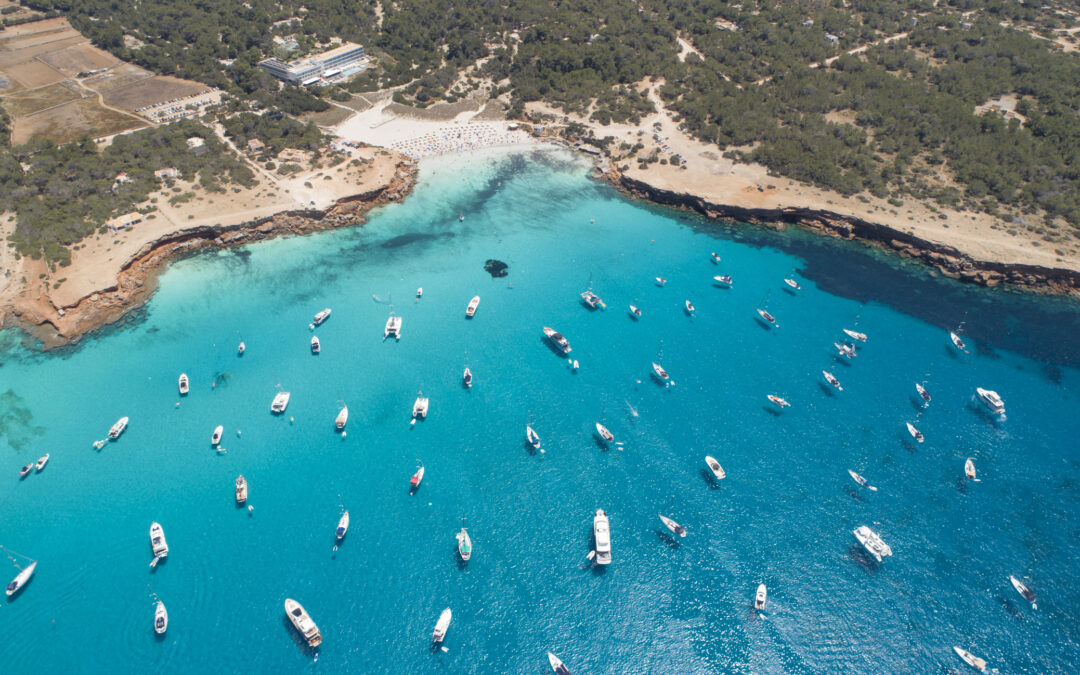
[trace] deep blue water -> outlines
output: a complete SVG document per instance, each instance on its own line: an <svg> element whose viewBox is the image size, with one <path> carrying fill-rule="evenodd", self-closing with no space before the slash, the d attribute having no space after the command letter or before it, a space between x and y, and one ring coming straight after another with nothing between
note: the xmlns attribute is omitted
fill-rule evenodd
<svg viewBox="0 0 1080 675"><path fill-rule="evenodd" d="M576 673L942 672L967 669L950 648L963 645L1003 672L1066 673L1080 664L1080 415L1080 314L1075 303L963 286L853 244L744 226L724 226L631 202L587 178L587 168L559 150L431 160L414 195L373 215L365 227L199 255L172 265L151 302L126 322L45 356L5 332L0 357L0 545L39 560L36 576L18 597L0 602L0 664L10 673L192 672L543 673L550 648ZM302 602L323 632L318 658L298 641L281 608L286 596ZM593 516L598 507L611 517L614 563L602 571L587 567ZM878 566L859 549L850 531L863 523L873 527L895 551ZM541 339L545 324L565 333L582 368L575 374ZM850 363L834 355L841 328L856 326L870 337ZM976 385L996 389L1006 400L1007 420L991 418L973 398ZM152 572L148 527L161 521L172 551ZM431 628L446 605L455 612L443 653L429 650ZM98 453L90 445L122 414L132 417L128 432ZM457 562L454 537L465 515L475 551L467 568ZM171 623L163 641L154 637L152 592L167 604ZM405 322L401 342L381 340L390 300ZM329 305L334 315L318 330L323 354L309 354L311 316ZM1035 612L1010 588L1008 574L1024 578L1040 596ZM430 417L410 428L410 409L419 388L432 400ZM241 472L248 480L253 514L234 506L233 482ZM591 278L608 309L590 313L577 300ZM334 530L342 503L351 513L351 532L334 554ZM17 468L48 451L53 457L44 471L19 481ZM673 542L656 516L662 511L688 527L688 537ZM648 378L658 354L677 384L665 389ZM293 394L286 416L268 412L278 384ZM971 355L953 349L945 332L962 322ZM591 434L602 419L622 445L602 448ZM719 485L704 472L704 455L716 456L728 474ZM351 408L346 439L332 430L340 401ZM509 263L509 276L494 280L482 267L489 257ZM754 589L763 581L770 590L766 612L751 610ZM531 420L546 452L530 453L522 436ZM427 467L424 484L410 497L407 484L419 461ZM224 455L213 452L208 439L217 423L225 426ZM754 317L764 302L781 326L768 331ZM177 406L178 373L190 375L192 392ZM851 482L850 467L880 488L871 494ZM982 482L963 479L964 458L973 456ZM783 394L793 405L779 414L764 396ZM925 411L916 402L917 380L934 396ZM820 370L835 372L845 390L825 386ZM715 274L734 275L730 291L712 286ZM475 293L483 299L473 321L463 311ZM804 290L787 293L781 280L795 274ZM926 443L912 443L905 421L924 431ZM466 362L476 377L471 391L460 386ZM631 301L645 311L637 323L625 311Z"/></svg>

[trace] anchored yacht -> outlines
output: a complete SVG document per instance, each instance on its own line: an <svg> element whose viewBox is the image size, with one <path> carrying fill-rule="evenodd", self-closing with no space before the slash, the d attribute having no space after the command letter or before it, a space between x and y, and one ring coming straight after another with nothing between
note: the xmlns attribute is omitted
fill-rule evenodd
<svg viewBox="0 0 1080 675"><path fill-rule="evenodd" d="M123 433L127 426L130 418L126 416L119 419L110 429L107 436L112 440L115 440Z"/></svg>
<svg viewBox="0 0 1080 675"><path fill-rule="evenodd" d="M471 318L475 315L478 306L480 302L480 296L477 295L472 298L469 303L466 310L466 317Z"/></svg>
<svg viewBox="0 0 1080 675"><path fill-rule="evenodd" d="M596 546L596 563L602 565L610 564L612 559L611 554L611 543L608 518L602 509L598 509L594 517L594 534Z"/></svg>
<svg viewBox="0 0 1080 675"><path fill-rule="evenodd" d="M989 410L995 414L1004 414L1005 410L1003 401L996 391L980 388L976 388L977 395L980 400Z"/></svg>
<svg viewBox="0 0 1080 675"><path fill-rule="evenodd" d="M305 640L310 647L316 647L320 645L322 641L322 637L318 628L306 611L299 603L294 600L287 598L284 603L285 610L292 624Z"/></svg>
<svg viewBox="0 0 1080 675"><path fill-rule="evenodd" d="M167 557L169 551L162 526L158 522L153 522L150 528L150 536L153 554L157 558L162 558Z"/></svg>
<svg viewBox="0 0 1080 675"><path fill-rule="evenodd" d="M285 411L289 402L291 394L283 391L276 394L272 402L271 411L276 414L280 414Z"/></svg>
<svg viewBox="0 0 1080 675"><path fill-rule="evenodd" d="M322 324L330 315L332 310L329 308L327 308L314 315L313 320L314 325L318 326Z"/></svg>
<svg viewBox="0 0 1080 675"><path fill-rule="evenodd" d="M863 547L876 558L878 562L881 562L884 556L892 556L892 549L883 541L879 535L874 532L867 526L860 526L853 531L853 534Z"/></svg>
<svg viewBox="0 0 1080 675"><path fill-rule="evenodd" d="M451 621L452 617L451 609L448 607L442 611L433 632L432 643L439 643L443 641Z"/></svg>
<svg viewBox="0 0 1080 675"><path fill-rule="evenodd" d="M560 333L549 327L545 326L543 329L544 336L548 339L565 354L569 354L572 350L568 340Z"/></svg>

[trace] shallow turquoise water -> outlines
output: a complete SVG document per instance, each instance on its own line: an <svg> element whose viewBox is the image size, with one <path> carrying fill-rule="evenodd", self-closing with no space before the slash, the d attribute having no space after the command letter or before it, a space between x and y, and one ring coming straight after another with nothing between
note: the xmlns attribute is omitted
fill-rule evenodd
<svg viewBox="0 0 1080 675"><path fill-rule="evenodd" d="M365 228L262 243L243 250L205 254L173 264L152 301L127 322L49 356L25 349L14 332L4 333L0 391L0 544L39 560L37 574L20 596L0 603L0 660L6 672L409 672L542 673L550 648L576 673L855 672L931 672L965 668L950 648L963 645L1005 672L1071 672L1080 660L1078 375L1080 312L1069 303L964 287L845 243L742 226L726 227L630 202L587 178L587 167L551 150L432 160L409 200L380 210ZM302 602L323 632L318 658L298 642L281 609L286 596ZM599 507L611 518L614 563L602 572L587 567L593 513ZM850 533L870 524L895 551L882 565L870 564ZM837 361L831 343L856 324L871 337L852 362ZM577 374L541 340L544 324L564 332L582 366ZM147 528L156 519L165 527L171 556L151 573ZM992 420L972 398L977 385L1002 392L1008 419ZM455 611L443 653L429 651L430 630L446 605ZM454 537L465 515L475 550L467 569L457 562ZM122 414L133 420L123 438L98 452L90 446ZM171 620L165 640L154 636L152 591L167 604ZM401 342L381 340L390 300L405 322ZM335 312L318 330L323 354L309 353L311 315L326 305ZM1035 612L1009 587L1008 574L1025 578L1041 598ZM410 407L419 388L432 399L429 419L409 428ZM589 314L577 299L591 277L608 310ZM233 480L241 472L249 482L253 515L233 504ZM278 384L293 393L287 415L274 418L267 409ZM333 537L341 503L351 512L351 532L335 554ZM677 385L664 389L647 377L658 353ZM44 472L18 480L17 468L48 451L53 457ZM719 486L703 475L703 455L717 456L728 476ZM944 332L963 321L971 355L957 353ZM591 435L602 419L623 445L604 450ZM673 543L656 513L672 514L690 533ZM543 439L544 454L528 452L522 435L530 419ZM351 408L346 439L332 430L340 400ZM488 257L508 262L510 276L493 280L482 267ZM769 606L762 616L750 609L759 582L769 585ZM764 301L782 325L767 331L753 317ZM428 472L418 494L409 496L408 479L420 461ZM934 401L923 411L915 401L914 381L926 382ZM861 471L880 491L858 491L846 469ZM192 392L177 407L176 377L190 375ZM974 457L982 482L963 480L964 457ZM208 444L217 423L227 429L220 456ZM767 393L785 395L793 406L777 416ZM911 444L903 422L914 421L928 440ZM465 305L475 293L483 298L474 320L464 319ZM822 368L838 375L843 393L823 385ZM733 274L732 290L715 288L711 276ZM797 295L781 289L793 272L804 286ZM466 361L476 377L471 391L460 386ZM631 301L645 312L637 323L625 311ZM693 319L682 311L685 298L698 307Z"/></svg>

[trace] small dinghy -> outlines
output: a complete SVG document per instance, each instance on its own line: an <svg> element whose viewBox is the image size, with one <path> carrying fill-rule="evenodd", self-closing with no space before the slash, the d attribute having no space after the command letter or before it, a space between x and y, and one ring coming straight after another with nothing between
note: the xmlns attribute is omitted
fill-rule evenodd
<svg viewBox="0 0 1080 675"><path fill-rule="evenodd" d="M1031 604L1033 610L1037 610L1036 597L1035 593L1021 581L1014 576L1010 575L1009 580L1015 589L1025 600Z"/></svg>
<svg viewBox="0 0 1080 675"><path fill-rule="evenodd" d="M160 635L166 633L168 622L168 615L164 603L159 600L156 605L154 620L154 627L155 633Z"/></svg>
<svg viewBox="0 0 1080 675"><path fill-rule="evenodd" d="M526 432L526 436L527 442L535 448L538 449L540 448L541 442L540 438L530 425L527 425Z"/></svg>
<svg viewBox="0 0 1080 675"><path fill-rule="evenodd" d="M629 307L629 312L631 316L635 319L639 319L642 315L641 309L632 304Z"/></svg>
<svg viewBox="0 0 1080 675"><path fill-rule="evenodd" d="M759 316L765 323L771 327L779 327L779 325L776 321L775 317L766 310L759 308L756 310Z"/></svg>
<svg viewBox="0 0 1080 675"><path fill-rule="evenodd" d="M463 385L467 388L471 388L473 381L473 376L470 367L466 366L463 372Z"/></svg>
<svg viewBox="0 0 1080 675"><path fill-rule="evenodd" d="M340 542L346 535L349 525L349 513L346 509L340 517L335 532L336 540Z"/></svg>
<svg viewBox="0 0 1080 675"><path fill-rule="evenodd" d="M188 394L189 388L189 379L186 373L181 373L178 380L178 387L180 395L184 395Z"/></svg>
<svg viewBox="0 0 1080 675"><path fill-rule="evenodd" d="M711 255L711 259L714 264L718 264L721 262L721 258L717 253L713 252L709 255Z"/></svg>
<svg viewBox="0 0 1080 675"><path fill-rule="evenodd" d="M595 425L597 433L602 440L608 443L612 442L614 438L613 434L603 425L598 422Z"/></svg>
<svg viewBox="0 0 1080 675"><path fill-rule="evenodd" d="M412 476L410 479L410 485L413 490L417 489L419 487L424 476L425 470L423 465L420 465L416 472Z"/></svg>
<svg viewBox="0 0 1080 675"><path fill-rule="evenodd" d="M416 299L418 299L422 298L423 292L423 288L421 287L417 289L416 294Z"/></svg>
<svg viewBox="0 0 1080 675"><path fill-rule="evenodd" d="M781 408L790 407L791 404L781 397L775 395L767 395L768 400L775 404Z"/></svg>
<svg viewBox="0 0 1080 675"><path fill-rule="evenodd" d="M927 390L920 384L916 382L915 387L917 392L927 406L931 401L931 397Z"/></svg>
<svg viewBox="0 0 1080 675"><path fill-rule="evenodd" d="M235 499L237 504L241 505L245 503L248 497L248 488L246 480L241 474L235 481Z"/></svg>
<svg viewBox="0 0 1080 675"><path fill-rule="evenodd" d="M549 651L547 655L550 665L555 675L571 675L570 671L558 657Z"/></svg>
<svg viewBox="0 0 1080 675"><path fill-rule="evenodd" d="M681 537L686 537L686 529L670 518L666 517L662 514L658 514L664 525L673 533Z"/></svg>
<svg viewBox="0 0 1080 675"><path fill-rule="evenodd" d="M464 562L468 562L470 560L472 552L471 539L464 525L464 518L463 521L462 528L456 536L458 543L458 552L461 558Z"/></svg>
<svg viewBox="0 0 1080 675"><path fill-rule="evenodd" d="M785 278L784 281L786 285L792 289L797 290L801 290L801 286L798 282L793 279L789 278Z"/></svg>
<svg viewBox="0 0 1080 675"><path fill-rule="evenodd" d="M349 413L347 406L343 406L339 412L335 420L335 426L336 430L341 431L343 430L347 423Z"/></svg>
<svg viewBox="0 0 1080 675"><path fill-rule="evenodd" d="M848 471L850 475L855 482L861 486L866 488L872 491L877 491L877 488L869 484L867 480L862 476L854 471L849 469Z"/></svg>
<svg viewBox="0 0 1080 675"><path fill-rule="evenodd" d="M40 472L46 465L50 458L50 454L47 453L38 459L35 465L36 472Z"/></svg>
<svg viewBox="0 0 1080 675"><path fill-rule="evenodd" d="M954 332L950 332L949 335L952 342L956 348L962 351L966 354L969 353L963 340Z"/></svg>
<svg viewBox="0 0 1080 675"><path fill-rule="evenodd" d="M985 672L987 664L985 660L979 657L975 656L969 652L955 645L953 649L962 660L973 668L981 672Z"/></svg>
<svg viewBox="0 0 1080 675"><path fill-rule="evenodd" d="M822 373L825 380L831 385L839 391L843 391L843 387L840 384L839 380L831 373L823 370Z"/></svg>
<svg viewBox="0 0 1080 675"><path fill-rule="evenodd" d="M710 456L705 456L705 462L713 474L719 481L726 477L726 473L716 459Z"/></svg>
<svg viewBox="0 0 1080 675"><path fill-rule="evenodd" d="M655 277L655 281L657 286L661 287L665 286L665 285L667 281L665 278L659 277Z"/></svg>
<svg viewBox="0 0 1080 675"><path fill-rule="evenodd" d="M754 606L758 611L764 610L766 606L767 596L767 590L766 585L763 583L758 586L755 596Z"/></svg>
<svg viewBox="0 0 1080 675"><path fill-rule="evenodd" d="M923 443L925 439L924 435L912 424L907 421L906 426L909 433L918 443Z"/></svg>
<svg viewBox="0 0 1080 675"><path fill-rule="evenodd" d="M450 608L446 608L441 613L433 632L433 636L432 637L433 643L439 643L443 641L451 621L452 617L452 613Z"/></svg>
<svg viewBox="0 0 1080 675"><path fill-rule="evenodd" d="M732 286L732 277L729 275L719 275L713 277L714 282L719 285L730 287Z"/></svg>
<svg viewBox="0 0 1080 675"><path fill-rule="evenodd" d="M223 434L223 425L218 425L212 432L211 445L216 448L219 444Z"/></svg>
<svg viewBox="0 0 1080 675"><path fill-rule="evenodd" d="M684 304L686 313L691 316L693 316L695 309L694 305L692 304L690 300L685 300Z"/></svg>
<svg viewBox="0 0 1080 675"><path fill-rule="evenodd" d="M237 352L238 356L243 355L246 349L246 344L242 341L241 341L238 346Z"/></svg>
<svg viewBox="0 0 1080 675"><path fill-rule="evenodd" d="M321 350L321 344L317 336L312 336L310 343L310 347L312 354L319 354Z"/></svg>
<svg viewBox="0 0 1080 675"><path fill-rule="evenodd" d="M24 478L32 472L35 465L31 462L23 467L20 471L20 478Z"/></svg>
<svg viewBox="0 0 1080 675"><path fill-rule="evenodd" d="M472 318L475 314L477 309L480 302L480 296L474 296L468 304L466 311L466 318Z"/></svg>
<svg viewBox="0 0 1080 675"><path fill-rule="evenodd" d="M867 340L867 335L856 331L844 328L843 331L846 335L852 339L865 343Z"/></svg>
<svg viewBox="0 0 1080 675"><path fill-rule="evenodd" d="M968 457L966 460L964 467L965 475L967 479L972 480L978 482L979 479L976 478L976 469L972 458Z"/></svg>

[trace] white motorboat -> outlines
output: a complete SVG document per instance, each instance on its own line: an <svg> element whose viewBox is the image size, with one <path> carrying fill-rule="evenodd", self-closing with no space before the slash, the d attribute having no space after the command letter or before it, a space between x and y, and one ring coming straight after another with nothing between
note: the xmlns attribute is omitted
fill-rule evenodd
<svg viewBox="0 0 1080 675"><path fill-rule="evenodd" d="M713 277L714 282L720 285L731 287L732 285L732 277L729 275L719 275Z"/></svg>
<svg viewBox="0 0 1080 675"><path fill-rule="evenodd" d="M466 311L466 317L471 318L475 315L478 306L480 302L480 296L474 296L468 304Z"/></svg>
<svg viewBox="0 0 1080 675"><path fill-rule="evenodd" d="M602 440L609 443L613 441L614 437L612 433L603 425L598 422L595 425L597 433Z"/></svg>
<svg viewBox="0 0 1080 675"><path fill-rule="evenodd" d="M869 484L867 480L862 476L854 471L850 469L848 471L850 475L856 483L872 491L877 491L877 488Z"/></svg>
<svg viewBox="0 0 1080 675"><path fill-rule="evenodd" d="M931 397L927 390L920 384L916 382L915 387L917 392L924 402L925 404L929 404L931 401Z"/></svg>
<svg viewBox="0 0 1080 675"><path fill-rule="evenodd" d="M413 419L421 419L426 418L429 408L429 399L423 396L421 391L414 403L412 414Z"/></svg>
<svg viewBox="0 0 1080 675"><path fill-rule="evenodd" d="M396 339L400 339L402 326L403 322L402 317L396 315L392 312L385 325L384 332L384 339L391 337Z"/></svg>
<svg viewBox="0 0 1080 675"><path fill-rule="evenodd" d="M956 348L962 351L966 354L968 351L965 344L961 338L954 332L950 332L949 335L952 342Z"/></svg>
<svg viewBox="0 0 1080 675"><path fill-rule="evenodd" d="M310 347L312 354L319 354L321 350L321 344L317 336L312 336L310 344Z"/></svg>
<svg viewBox="0 0 1080 675"><path fill-rule="evenodd" d="M661 287L665 286L667 281L665 278L659 277L655 277L655 281L657 285Z"/></svg>
<svg viewBox="0 0 1080 675"><path fill-rule="evenodd" d="M463 372L463 385L467 388L471 388L473 381L473 375L470 368L466 366Z"/></svg>
<svg viewBox="0 0 1080 675"><path fill-rule="evenodd" d="M215 447L219 445L221 439L223 434L223 425L219 425L212 431L211 445Z"/></svg>
<svg viewBox="0 0 1080 675"><path fill-rule="evenodd" d="M294 600L287 598L284 603L285 610L292 624L305 640L310 647L316 647L320 645L322 641L322 637L318 628L306 611L299 603Z"/></svg>
<svg viewBox="0 0 1080 675"><path fill-rule="evenodd" d="M421 483L424 476L425 470L424 466L422 464L413 475L410 479L410 485L412 489L418 488Z"/></svg>
<svg viewBox="0 0 1080 675"><path fill-rule="evenodd" d="M756 311L762 320L766 322L769 326L774 327L779 327L774 316L764 309L758 308Z"/></svg>
<svg viewBox="0 0 1080 675"><path fill-rule="evenodd" d="M673 533L681 537L686 537L686 529L671 518L666 517L662 514L658 514L664 525Z"/></svg>
<svg viewBox="0 0 1080 675"><path fill-rule="evenodd" d="M840 384L839 380L831 373L823 370L822 373L824 378L827 382L838 390L842 392L843 388Z"/></svg>
<svg viewBox="0 0 1080 675"><path fill-rule="evenodd" d="M188 394L189 390L189 379L186 373L181 373L178 380L178 387L180 395L184 395Z"/></svg>
<svg viewBox="0 0 1080 675"><path fill-rule="evenodd" d="M635 319L639 319L642 315L642 310L635 305L631 304L629 308L630 315Z"/></svg>
<svg viewBox="0 0 1080 675"><path fill-rule="evenodd" d="M341 541L345 536L349 526L349 513L346 509L340 517L335 532L336 540Z"/></svg>
<svg viewBox="0 0 1080 675"><path fill-rule="evenodd" d="M248 486L245 478L241 475L235 480L235 499L238 504L243 504L246 502L248 495Z"/></svg>
<svg viewBox="0 0 1080 675"><path fill-rule="evenodd" d="M541 442L540 438L531 425L527 425L526 432L526 436L527 442L535 448L538 449L540 448Z"/></svg>
<svg viewBox="0 0 1080 675"><path fill-rule="evenodd" d="M767 596L767 590L766 585L763 583L758 586L755 596L754 607L758 610L764 610L766 606Z"/></svg>
<svg viewBox="0 0 1080 675"><path fill-rule="evenodd" d="M272 402L271 411L276 414L280 414L285 411L289 402L291 394L288 392L283 391L276 394Z"/></svg>
<svg viewBox="0 0 1080 675"><path fill-rule="evenodd" d="M20 478L23 478L28 475L33 471L34 464L31 462L23 467L20 471Z"/></svg>
<svg viewBox="0 0 1080 675"><path fill-rule="evenodd" d="M981 672L985 672L987 664L985 660L972 654L968 651L954 645L953 649L962 660L970 666Z"/></svg>
<svg viewBox="0 0 1080 675"><path fill-rule="evenodd" d="M652 368L655 375L659 380L664 381L669 380L669 375L665 369L657 362L652 363Z"/></svg>
<svg viewBox="0 0 1080 675"><path fill-rule="evenodd" d="M684 304L686 313L689 315L693 315L695 311L695 307L690 300L685 300Z"/></svg>
<svg viewBox="0 0 1080 675"><path fill-rule="evenodd" d="M565 354L569 354L572 350L568 340L560 333L549 327L545 326L543 329L544 336L549 340Z"/></svg>
<svg viewBox="0 0 1080 675"><path fill-rule="evenodd" d="M795 290L801 290L801 286L796 280L789 278L785 278L784 281L786 285Z"/></svg>
<svg viewBox="0 0 1080 675"><path fill-rule="evenodd" d="M972 458L968 457L965 462L964 469L966 478L972 480L977 480L976 475L976 469Z"/></svg>
<svg viewBox="0 0 1080 675"><path fill-rule="evenodd" d="M126 416L119 419L110 429L107 436L112 440L115 440L123 433L127 426L130 418Z"/></svg>
<svg viewBox="0 0 1080 675"><path fill-rule="evenodd" d="M16 576L6 587L6 595L10 597L23 588L27 583L36 570L37 561L32 561L31 564L21 570Z"/></svg>
<svg viewBox="0 0 1080 675"><path fill-rule="evenodd" d="M423 288L419 287L416 292L416 298L418 299L422 298L423 292Z"/></svg>
<svg viewBox="0 0 1080 675"><path fill-rule="evenodd" d="M547 655L550 665L555 675L571 675L570 671L558 657L549 651Z"/></svg>
<svg viewBox="0 0 1080 675"><path fill-rule="evenodd" d="M863 547L881 563L883 557L892 555L892 550L881 538L878 534L874 532L868 527L864 525L853 530L853 534Z"/></svg>
<svg viewBox="0 0 1080 675"><path fill-rule="evenodd" d="M432 639L434 643L439 643L443 641L451 621L452 617L451 609L448 607L442 611L433 632L433 636Z"/></svg>
<svg viewBox="0 0 1080 675"><path fill-rule="evenodd" d="M595 309L598 307L605 307L605 305L600 297L590 290L581 293L580 296L583 303L590 309Z"/></svg>
<svg viewBox="0 0 1080 675"><path fill-rule="evenodd" d="M315 326L321 325L330 315L332 310L330 308L326 308L319 312L314 315L313 322Z"/></svg>
<svg viewBox="0 0 1080 675"><path fill-rule="evenodd" d="M707 465L717 479L723 479L726 477L726 473L716 459L710 456L706 456L705 459Z"/></svg>
<svg viewBox="0 0 1080 675"><path fill-rule="evenodd" d="M1034 592L1022 582L1014 576L1010 575L1009 579L1014 588L1027 602L1031 603L1033 609L1037 609L1036 596Z"/></svg>
<svg viewBox="0 0 1080 675"><path fill-rule="evenodd" d="M596 556L595 560L597 564L602 565L610 564L612 560L611 551L611 542L608 517L602 509L598 509L594 517L594 535L596 547Z"/></svg>
<svg viewBox="0 0 1080 675"><path fill-rule="evenodd" d="M349 413L347 406L343 406L339 412L335 420L335 428L339 431L343 430L347 423Z"/></svg>
<svg viewBox="0 0 1080 675"><path fill-rule="evenodd" d="M909 433L918 443L924 442L925 438L923 434L912 424L909 422L905 422L906 426Z"/></svg>
<svg viewBox="0 0 1080 675"><path fill-rule="evenodd" d="M156 605L154 620L154 629L156 634L163 634L166 632L168 623L168 615L164 603L159 600Z"/></svg>
<svg viewBox="0 0 1080 675"><path fill-rule="evenodd" d="M781 408L790 407L791 404L783 398L775 395L767 395L768 400L775 404Z"/></svg>
<svg viewBox="0 0 1080 675"><path fill-rule="evenodd" d="M713 252L711 254L711 259L714 264L718 264L721 262L721 258L717 253Z"/></svg>
<svg viewBox="0 0 1080 675"><path fill-rule="evenodd" d="M865 343L867 340L867 335L863 333L852 330L846 328L842 330L846 335L852 339Z"/></svg>
<svg viewBox="0 0 1080 675"><path fill-rule="evenodd" d="M463 525L459 533L457 533L456 538L458 542L458 551L463 561L467 562L470 560L472 552L471 539L466 529Z"/></svg>
<svg viewBox="0 0 1080 675"><path fill-rule="evenodd" d="M162 526L158 522L153 522L149 530L153 553L156 558L162 558L167 557L169 551Z"/></svg>
<svg viewBox="0 0 1080 675"><path fill-rule="evenodd" d="M242 341L241 341L238 346L238 350L237 351L238 355L243 355L246 349L246 344Z"/></svg>
<svg viewBox="0 0 1080 675"><path fill-rule="evenodd" d="M38 459L35 465L36 471L39 472L43 469L49 460L50 454L47 453Z"/></svg>
<svg viewBox="0 0 1080 675"><path fill-rule="evenodd" d="M1003 401L996 391L981 388L981 387L976 388L977 395L981 402L994 414L1005 414L1005 409Z"/></svg>

